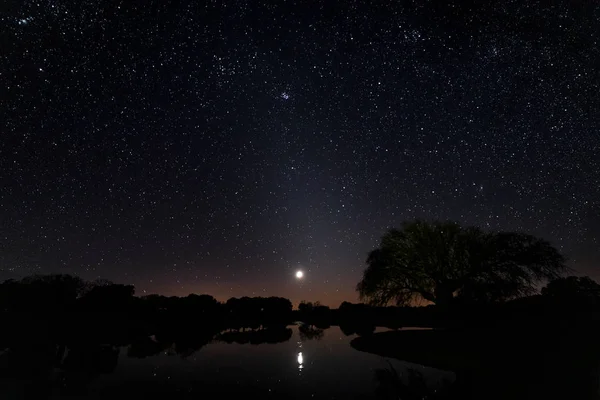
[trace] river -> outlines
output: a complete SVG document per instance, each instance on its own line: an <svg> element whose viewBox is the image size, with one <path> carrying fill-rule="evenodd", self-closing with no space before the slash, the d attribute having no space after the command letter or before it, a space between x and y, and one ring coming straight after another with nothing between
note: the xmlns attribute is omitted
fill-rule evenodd
<svg viewBox="0 0 600 400"><path fill-rule="evenodd" d="M289 339L278 343L242 344L214 340L195 351L182 352L170 347L160 350L157 354L146 356L132 356L131 346L113 347L107 360L102 351L94 350L71 355L68 370L54 366L47 374L38 369L32 374L1 378L0 394L1 398L49 398L58 399L75 396L81 398L157 398L172 399L251 397L256 398L315 399L360 399L381 398L376 377L377 370L394 368L401 379L405 380L409 370L422 376L427 385L435 386L444 379L453 380L452 373L396 360L389 359L355 350L349 345L354 335L347 336L336 326L309 336L300 332L299 327L294 325ZM65 359L70 358L67 349ZM5 362L3 367L10 368Z"/></svg>

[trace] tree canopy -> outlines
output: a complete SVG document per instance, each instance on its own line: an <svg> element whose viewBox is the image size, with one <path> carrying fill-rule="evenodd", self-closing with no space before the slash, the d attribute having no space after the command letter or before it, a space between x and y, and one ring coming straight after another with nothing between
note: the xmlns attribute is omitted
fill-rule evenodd
<svg viewBox="0 0 600 400"><path fill-rule="evenodd" d="M586 276L583 277L569 276L560 278L550 281L542 290L542 295L561 304L566 306L577 305L580 307L591 306L596 306L600 305L600 284Z"/></svg>
<svg viewBox="0 0 600 400"><path fill-rule="evenodd" d="M424 299L439 305L448 305L456 297L471 301L501 301L534 293L536 282L546 279L555 279L567 270L564 257L547 241L527 234L508 232L487 232L475 227L463 227L453 222L429 222L417 220L404 223L400 229L392 229L382 236L380 246L369 253L367 260L367 267L357 288L361 298L377 305L384 305L390 303L407 304L416 299Z"/></svg>

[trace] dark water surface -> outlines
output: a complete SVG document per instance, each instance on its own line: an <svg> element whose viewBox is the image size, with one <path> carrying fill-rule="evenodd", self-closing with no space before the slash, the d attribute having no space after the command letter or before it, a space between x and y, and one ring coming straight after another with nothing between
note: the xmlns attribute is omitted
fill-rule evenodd
<svg viewBox="0 0 600 400"><path fill-rule="evenodd" d="M354 350L349 343L356 335L347 336L337 327L331 327L312 339L300 334L298 326L291 326L291 339L280 343L243 344L214 341L194 352L179 353L171 346L156 354L141 358L132 356L130 346L122 347L105 346L102 350L87 350L80 354L67 348L61 365L49 363L42 353L48 349L29 349L26 355L16 353L12 359L7 352L1 356L3 373L0 379L0 399L35 398L166 398L229 398L235 396L259 398L320 399L376 398L378 383L375 377L376 370L393 367L403 377L410 369L421 373L428 385L435 386L444 379L453 381L454 373L390 359Z"/></svg>

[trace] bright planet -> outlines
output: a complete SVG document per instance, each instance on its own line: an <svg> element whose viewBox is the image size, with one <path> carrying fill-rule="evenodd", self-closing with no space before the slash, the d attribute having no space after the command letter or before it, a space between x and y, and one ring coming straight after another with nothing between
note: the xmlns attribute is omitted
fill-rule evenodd
<svg viewBox="0 0 600 400"><path fill-rule="evenodd" d="M302 279L304 275L303 271L299 270L295 273L296 278L298 279Z"/></svg>

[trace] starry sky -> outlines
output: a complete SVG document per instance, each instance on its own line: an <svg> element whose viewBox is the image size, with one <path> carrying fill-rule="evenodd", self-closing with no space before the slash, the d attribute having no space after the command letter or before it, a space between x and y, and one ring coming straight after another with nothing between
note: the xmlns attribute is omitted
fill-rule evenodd
<svg viewBox="0 0 600 400"><path fill-rule="evenodd" d="M600 279L600 7L593 2L499 1L266 1L16 0L3 2L0 17L0 279L16 278L35 273L68 273L135 284L137 294L185 295L191 292L212 294L222 301L232 296L285 296L296 302L304 298L337 307L342 300L357 301L354 288L361 276L366 255L386 229L413 218L452 220L489 229L521 230L544 237L562 250L577 273ZM306 272L301 283L293 277L299 267Z"/></svg>

